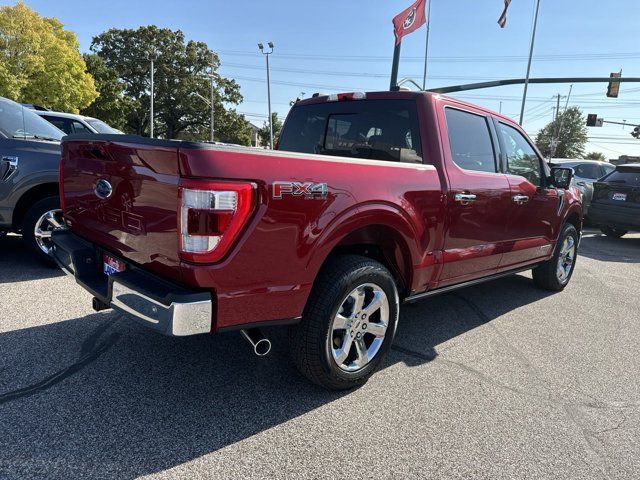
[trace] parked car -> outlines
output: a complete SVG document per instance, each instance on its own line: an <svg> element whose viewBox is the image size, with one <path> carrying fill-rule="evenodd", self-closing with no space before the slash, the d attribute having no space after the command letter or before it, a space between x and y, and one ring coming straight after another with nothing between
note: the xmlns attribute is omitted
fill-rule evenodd
<svg viewBox="0 0 640 480"><path fill-rule="evenodd" d="M68 135L76 133L91 133L96 134L100 133L107 134L122 134L120 130L115 129L99 119L82 115L44 110L36 109L34 112L53 125L64 132Z"/></svg>
<svg viewBox="0 0 640 480"><path fill-rule="evenodd" d="M574 169L574 177L573 182L578 189L582 192L583 198L583 208L585 217L589 218L589 209L593 196L593 186L594 182L615 170L615 165L605 162L592 160L578 159L553 159L549 162L551 166L569 167Z"/></svg>
<svg viewBox="0 0 640 480"><path fill-rule="evenodd" d="M319 96L295 103L280 135L278 150L272 151L110 135L75 135L64 138L61 174L65 219L71 231L54 233L55 259L93 296L95 309L111 308L130 314L148 327L172 336L240 330L260 355L271 348L259 327L289 324L292 356L301 373L326 388L343 389L361 385L380 365L394 338L401 304L525 270L532 270L535 284L548 290L561 291L572 277L583 218L579 192L571 186L572 169L550 168L522 129L509 118L457 100L434 94L402 91ZM140 186L127 204L114 192L128 183Z"/></svg>
<svg viewBox="0 0 640 480"><path fill-rule="evenodd" d="M590 215L591 220L595 225L599 226L604 234L611 237L620 238L630 231L640 231L640 164L618 165L615 170L594 184L594 195Z"/></svg>
<svg viewBox="0 0 640 480"><path fill-rule="evenodd" d="M64 227L60 206L58 182L58 167L61 155L60 140L65 134L47 122L30 110L13 101L0 97L0 233L15 232L21 233L25 242L39 259L49 264L54 265L49 253L51 249L51 231Z"/></svg>

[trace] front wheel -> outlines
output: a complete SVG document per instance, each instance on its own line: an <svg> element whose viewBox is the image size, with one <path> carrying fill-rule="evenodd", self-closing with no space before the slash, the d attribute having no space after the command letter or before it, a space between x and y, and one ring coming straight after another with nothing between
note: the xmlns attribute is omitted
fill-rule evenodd
<svg viewBox="0 0 640 480"><path fill-rule="evenodd" d="M564 289L569 282L574 271L578 248L579 235L575 227L571 224L566 224L563 228L558 240L554 253L550 260L539 265L532 270L534 283L539 287L547 290L560 291Z"/></svg>
<svg viewBox="0 0 640 480"><path fill-rule="evenodd" d="M336 390L350 389L364 384L377 369L388 352L394 337L399 313L399 298L395 282L389 271L381 264L368 258L354 255L344 255L333 258L320 273L304 311L301 322L290 329L289 335L293 360L300 372L315 383L329 389Z"/></svg>
<svg viewBox="0 0 640 480"><path fill-rule="evenodd" d="M619 229L612 227L602 227L601 229L602 233L609 237L616 238L620 238L629 232L627 230Z"/></svg>

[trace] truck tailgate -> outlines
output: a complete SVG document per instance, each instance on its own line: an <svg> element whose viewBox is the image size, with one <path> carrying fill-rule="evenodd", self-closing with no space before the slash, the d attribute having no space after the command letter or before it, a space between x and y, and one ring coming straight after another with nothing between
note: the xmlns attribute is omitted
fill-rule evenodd
<svg viewBox="0 0 640 480"><path fill-rule="evenodd" d="M167 142L132 142L124 136L121 141L110 135L88 140L87 136L65 139L63 146L63 158L60 175L63 187L65 218L71 230L111 252L159 273L173 274L175 278L180 278L179 268L177 223L179 168L179 154L178 147Z"/></svg>

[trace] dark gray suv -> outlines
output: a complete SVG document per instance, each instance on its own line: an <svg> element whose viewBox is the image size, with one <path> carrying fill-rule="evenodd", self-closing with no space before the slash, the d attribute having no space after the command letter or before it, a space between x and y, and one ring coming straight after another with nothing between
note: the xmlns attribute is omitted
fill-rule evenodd
<svg viewBox="0 0 640 480"><path fill-rule="evenodd" d="M46 263L53 265L49 252L51 248L51 231L65 227L60 209L58 168L61 155L60 141L64 134L32 111L13 101L0 97L0 235L10 232L21 233L25 242L38 258Z"/></svg>

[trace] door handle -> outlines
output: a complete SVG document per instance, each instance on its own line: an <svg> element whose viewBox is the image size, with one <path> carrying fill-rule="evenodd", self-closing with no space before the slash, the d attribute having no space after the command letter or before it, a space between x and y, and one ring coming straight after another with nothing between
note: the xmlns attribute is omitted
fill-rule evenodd
<svg viewBox="0 0 640 480"><path fill-rule="evenodd" d="M476 195L474 194L462 193L456 193L454 197L455 201L459 202L463 205L466 205L476 200Z"/></svg>
<svg viewBox="0 0 640 480"><path fill-rule="evenodd" d="M529 201L529 197L525 195L514 195L512 198L513 202L514 202L518 204L523 204Z"/></svg>
<svg viewBox="0 0 640 480"><path fill-rule="evenodd" d="M2 163L6 163L6 168L7 169L3 168L4 171L2 175L1 181L6 181L10 179L14 175L17 170L18 166L18 156L2 156Z"/></svg>

